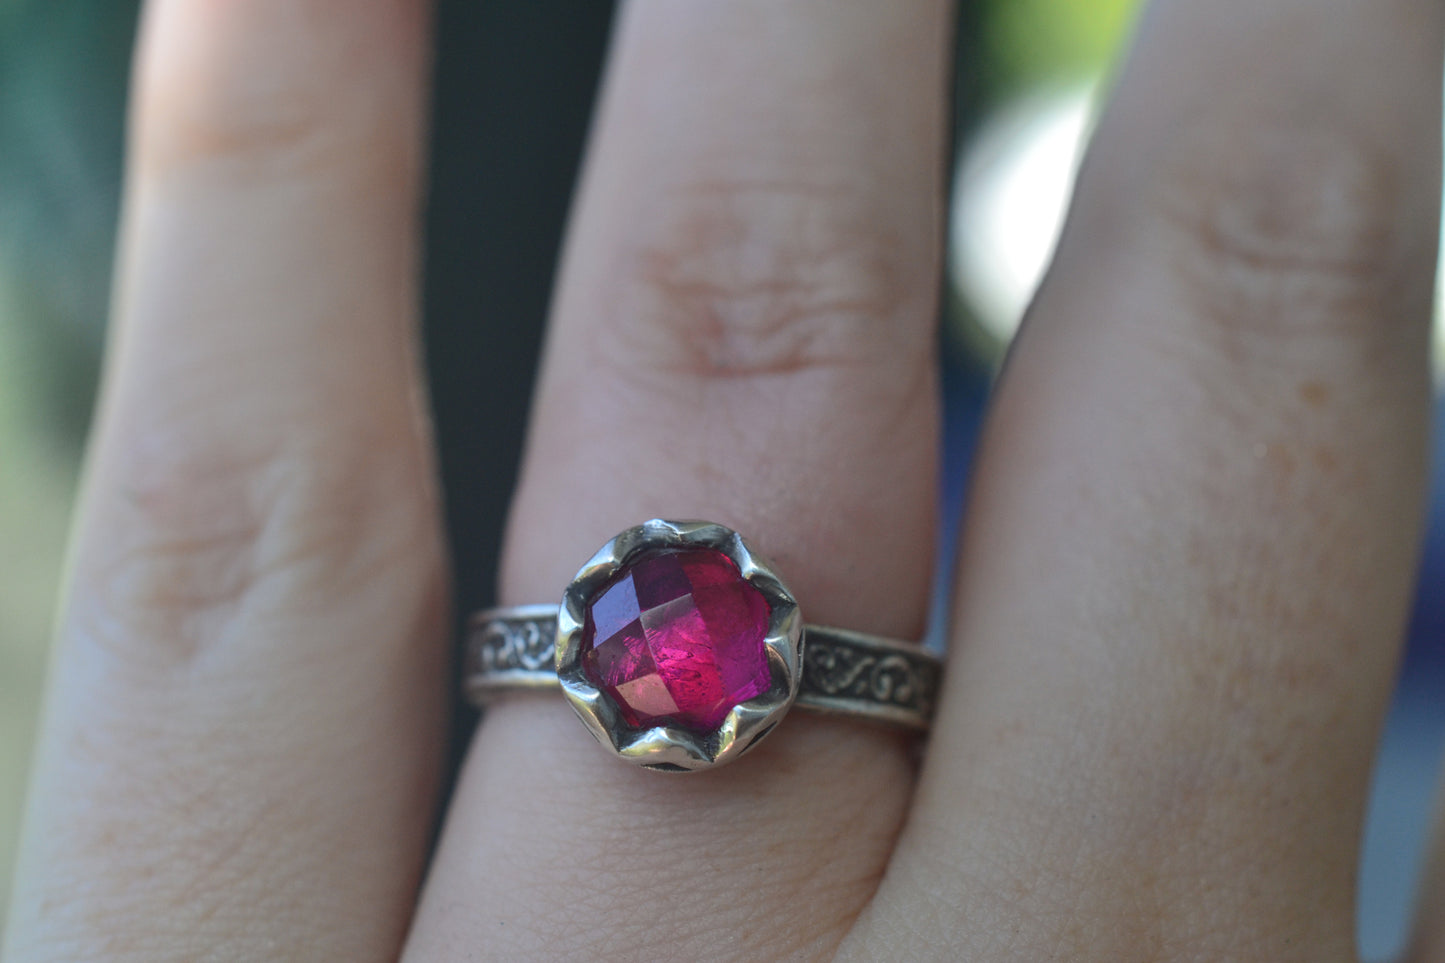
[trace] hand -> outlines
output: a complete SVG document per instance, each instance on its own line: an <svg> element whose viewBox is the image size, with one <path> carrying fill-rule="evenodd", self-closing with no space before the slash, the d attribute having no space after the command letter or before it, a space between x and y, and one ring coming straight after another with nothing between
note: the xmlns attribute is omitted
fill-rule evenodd
<svg viewBox="0 0 1445 963"><path fill-rule="evenodd" d="M448 805L440 844L426 865L440 778L448 639L445 553L416 356L416 232L428 25L422 2L152 1L140 52L113 341L83 500L7 949L19 960L405 959L1326 960L1353 956L1353 885L1366 780L1398 650L1419 539L1428 385L1426 342L1437 231L1443 7L1427 0L1160 0L1147 17L1084 170L1062 247L1001 380L971 486L945 692L921 768L907 739L867 726L795 715L742 763L674 779L620 765L597 750L559 697L518 697L488 711ZM502 569L501 603L550 601L598 544L647 516L708 517L740 529L777 561L811 620L906 638L922 631L933 554L938 425L934 326L941 236L948 26L944 2L637 2L624 13L564 266ZM1445 891L1428 895L1416 960L1445 960Z"/></svg>

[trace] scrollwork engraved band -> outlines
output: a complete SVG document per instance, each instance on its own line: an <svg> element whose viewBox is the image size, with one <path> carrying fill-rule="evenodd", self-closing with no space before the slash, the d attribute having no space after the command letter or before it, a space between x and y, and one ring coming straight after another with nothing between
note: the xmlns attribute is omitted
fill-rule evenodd
<svg viewBox="0 0 1445 963"><path fill-rule="evenodd" d="M809 625L804 628L802 680L794 707L870 719L924 732L930 724L941 672L939 659L913 644L836 628ZM486 610L474 615L469 625L465 653L465 687L470 699L480 706L499 694L520 689L555 689L559 687L555 666L557 605L536 605Z"/></svg>

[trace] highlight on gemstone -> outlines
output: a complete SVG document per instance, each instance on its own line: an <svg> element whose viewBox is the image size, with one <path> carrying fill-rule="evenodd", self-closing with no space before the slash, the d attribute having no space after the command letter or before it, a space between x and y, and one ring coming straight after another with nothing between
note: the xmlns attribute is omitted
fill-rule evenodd
<svg viewBox="0 0 1445 963"><path fill-rule="evenodd" d="M592 684L610 696L624 720L634 727L672 725L699 732L716 729L734 707L765 692L771 684L766 639L771 610L762 593L742 576L736 563L722 552L707 548L651 550L630 562L596 594L586 608L580 651L583 671Z"/></svg>

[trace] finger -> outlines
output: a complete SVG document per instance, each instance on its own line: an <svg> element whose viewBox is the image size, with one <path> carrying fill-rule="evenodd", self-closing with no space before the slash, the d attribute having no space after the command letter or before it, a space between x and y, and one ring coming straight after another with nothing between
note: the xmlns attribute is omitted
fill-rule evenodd
<svg viewBox="0 0 1445 963"><path fill-rule="evenodd" d="M743 531L778 564L809 620L911 638L921 631L931 561L937 428L933 343L941 174L946 23L944 3L674 4L664 1L630 4L624 13L561 282L524 472L511 519L500 594L507 604L553 600L599 544L648 517L709 518ZM905 740L866 727L792 716L748 758L716 772L668 778L624 765L600 752L559 697L518 699L489 709L461 779L409 946L411 957L425 960L465 946L490 958L768 958L832 945L873 890L913 777ZM640 927L636 907L669 907Z"/></svg>
<svg viewBox="0 0 1445 963"><path fill-rule="evenodd" d="M1366 782L1410 594L1419 534L1428 385L1426 339L1437 230L1442 6L1426 0L1279 0L1271 3L1164 0L1151 9L1088 159L1059 253L1004 375L973 484L958 595L955 657L912 818L855 947L860 957L932 952L1023 959L1323 959L1353 956L1353 883Z"/></svg>
<svg viewBox="0 0 1445 963"><path fill-rule="evenodd" d="M443 574L413 343L415 231L427 18L423 5L156 0L147 11L140 45L112 349L79 525L8 944L16 959L381 958L395 955L419 878L438 761Z"/></svg>

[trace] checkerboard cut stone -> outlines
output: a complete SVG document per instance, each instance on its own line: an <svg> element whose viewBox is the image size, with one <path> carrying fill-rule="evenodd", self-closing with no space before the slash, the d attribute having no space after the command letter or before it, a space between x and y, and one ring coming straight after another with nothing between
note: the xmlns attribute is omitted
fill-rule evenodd
<svg viewBox="0 0 1445 963"><path fill-rule="evenodd" d="M635 727L673 725L702 733L717 728L732 708L766 691L771 681L765 642L771 609L760 591L743 578L736 564L724 554L710 548L653 551L633 561L599 592L587 608L581 645L583 670L589 680L612 699L626 722Z"/></svg>

